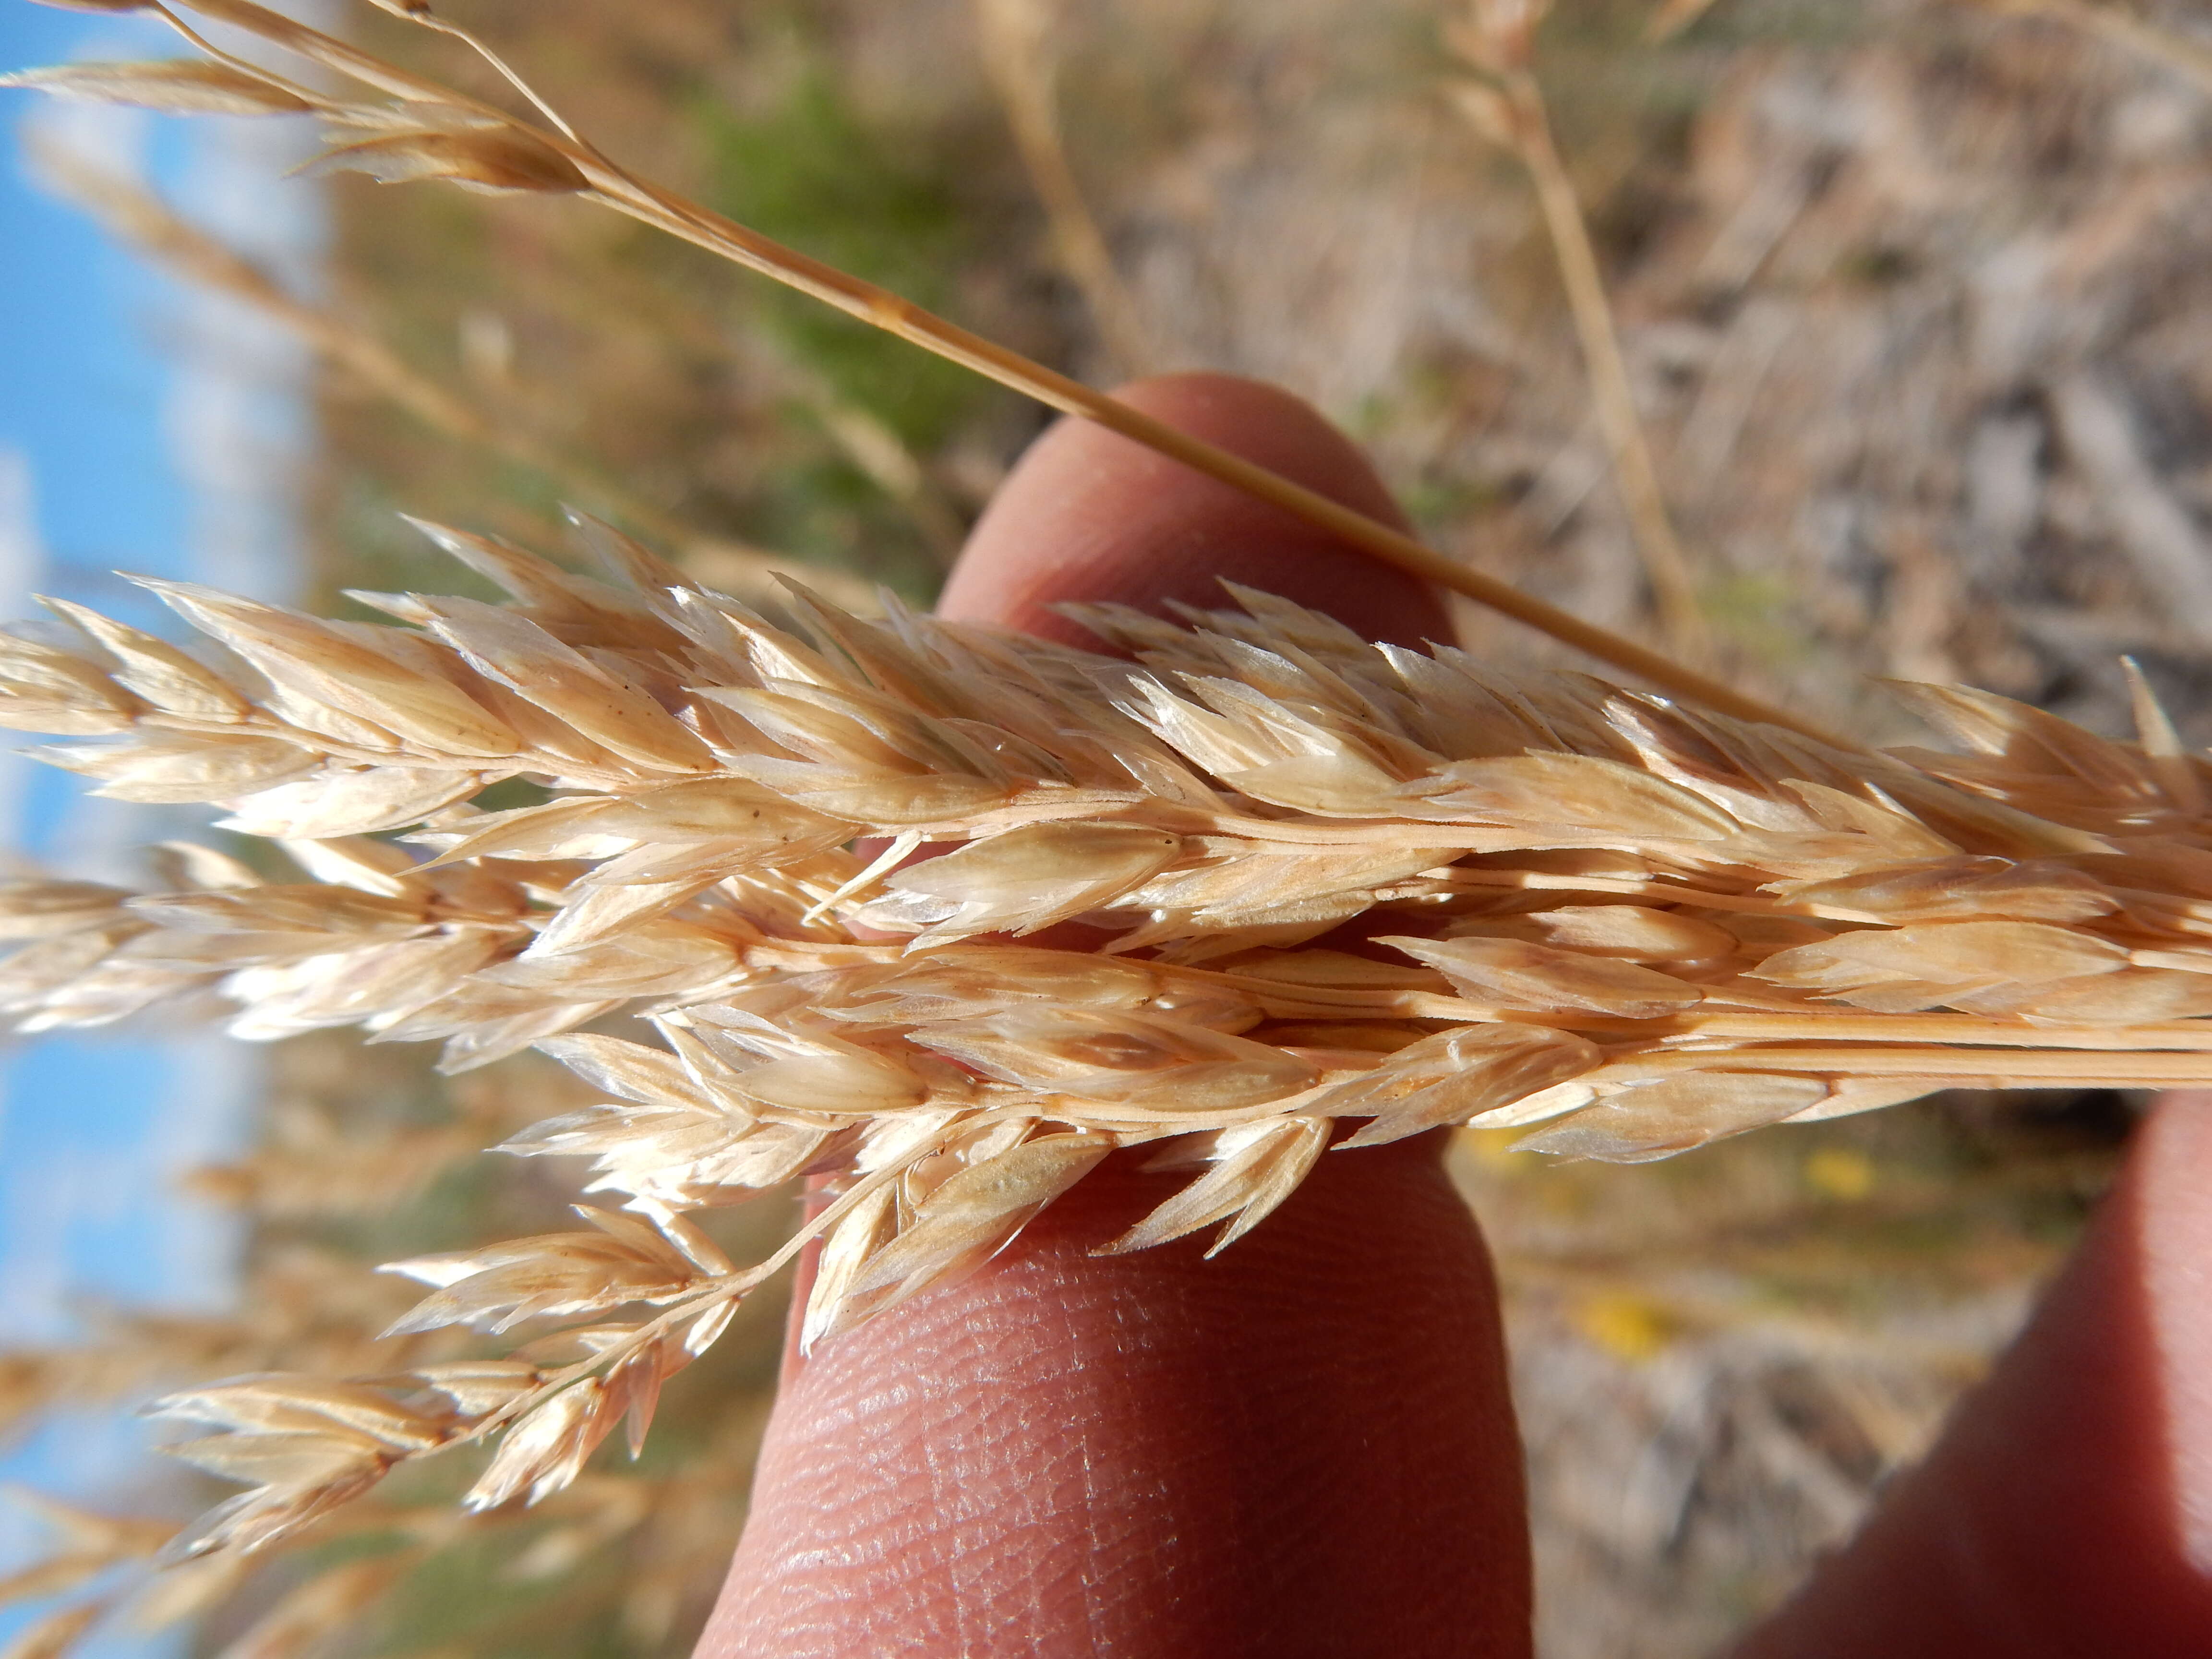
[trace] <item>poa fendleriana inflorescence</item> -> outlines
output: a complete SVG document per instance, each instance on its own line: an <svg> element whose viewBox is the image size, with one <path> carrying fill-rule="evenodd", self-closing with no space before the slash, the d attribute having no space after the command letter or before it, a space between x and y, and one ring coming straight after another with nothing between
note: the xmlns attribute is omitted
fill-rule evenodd
<svg viewBox="0 0 2212 1659"><path fill-rule="evenodd" d="M491 538L425 527L510 601L361 594L398 626L331 622L179 583L149 583L205 641L189 651L75 605L0 639L0 722L70 739L46 754L125 799L221 804L226 829L275 842L298 870L282 880L209 848L168 848L160 891L24 881L0 896L18 951L0 967L0 1001L20 1030L100 1024L184 997L225 1000L243 1037L350 1025L386 1040L440 1040L451 1071L543 1048L601 1097L509 1139L510 1152L589 1160L586 1229L392 1265L430 1291L392 1329L520 1334L514 1352L343 1382L260 1376L173 1395L159 1409L217 1431L177 1449L248 1488L172 1544L182 1557L268 1547L422 1456L498 1437L469 1504L488 1510L558 1492L618 1425L638 1444L662 1383L716 1340L741 1299L811 1237L823 1243L804 1334L814 1343L982 1261L1114 1151L1193 1171L1181 1192L1101 1249L1142 1249L1212 1226L1227 1244L1279 1206L1323 1157L1463 1122L1525 1127L1533 1149L1634 1162L1763 1125L1858 1112L1948 1086L2212 1082L2212 891L2202 762L2184 751L2146 694L2134 745L1971 690L1912 693L1966 753L1863 753L1778 723L1572 676L1507 682L1459 651L1370 645L1322 617L1256 593L1178 624L1109 607L1081 612L1114 656L908 613L864 620L794 589L786 625L706 588L603 526L583 524L592 577ZM380 175L588 197L757 264L1017 380L1028 369L635 180L568 131L531 127L240 0L194 5L390 97L346 102L240 60L64 70L26 78L58 91L194 108L316 113L344 131L333 161ZM808 1175L825 1179L826 1205L763 1261L733 1263L694 1218ZM494 811L477 798L518 780L540 798Z"/></svg>
<svg viewBox="0 0 2212 1659"><path fill-rule="evenodd" d="M19 938L0 990L24 1029L112 1021L167 998L216 992L252 1038L349 1024L390 1039L442 1039L452 1071L538 1046L604 1097L508 1140L510 1152L590 1159L588 1230L393 1265L432 1291L393 1330L572 1327L516 1354L343 1383L265 1376L175 1395L161 1409L220 1427L183 1455L254 1485L179 1543L184 1553L270 1543L418 1456L505 1431L470 1502L488 1508L557 1491L618 1423L641 1437L660 1383L715 1340L738 1300L814 1236L825 1243L804 1328L811 1343L981 1262L1114 1150L1146 1145L1190 1184L1103 1249L1139 1249L1218 1224L1219 1248L1263 1218L1323 1157L1455 1123L1530 1126L1528 1147L1623 1161L1659 1157L1759 1125L1856 1112L1951 1085L2212 1081L2212 893L2203 850L2202 765L2161 738L2124 746L1982 693L1920 691L1969 754L1856 754L1573 676L1509 684L1458 651L1369 645L1326 618L1261 595L1182 627L1111 607L1082 614L1133 661L906 612L862 621L795 591L789 629L699 586L600 526L587 529L612 580L581 576L488 538L431 532L513 601L363 594L405 626L337 623L175 583L152 586L216 648L194 654L75 606L0 643L0 720L75 739L44 752L125 799L221 801L227 829L276 841L301 877L274 881L211 849L171 849L173 890L134 894L76 883L23 883L1 901ZM830 1177L831 1201L764 1262L733 1265L689 1217L811 1174ZM486 812L470 798L517 777L550 792L539 804ZM647 1021L652 1041L580 1029L622 1013ZM1020 942L1065 922L1090 949Z"/></svg>

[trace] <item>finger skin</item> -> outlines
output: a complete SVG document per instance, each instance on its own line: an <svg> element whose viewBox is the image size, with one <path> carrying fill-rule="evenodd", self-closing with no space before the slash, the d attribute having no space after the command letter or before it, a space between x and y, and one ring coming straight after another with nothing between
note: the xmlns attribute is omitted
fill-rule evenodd
<svg viewBox="0 0 2212 1659"><path fill-rule="evenodd" d="M1085 422L1064 420L1031 448L984 514L940 598L940 614L997 622L1042 636L1098 649L1096 636L1050 609L1058 600L1118 601L1160 613L1166 599L1214 609L1230 604L1222 579L1282 596L1331 615L1368 638L1412 646L1452 637L1441 603L1426 584L1346 547L1296 516L1225 486L1131 441ZM1224 376L1188 374L1145 380L1116 393L1122 400L1401 530L1411 527L1357 448L1301 401L1277 389Z"/></svg>
<svg viewBox="0 0 2212 1659"><path fill-rule="evenodd" d="M1189 1177L1142 1172L1139 1152L1116 1156L1051 1208L991 1266L827 1342L787 1382L764 1444L750 1522L700 1655L828 1659L868 1654L1199 1656L1525 1655L1528 1650L1529 1572L1519 1446L1506 1389L1496 1295L1481 1239L1429 1140L1328 1156L1279 1213L1210 1262L1197 1238L1118 1258L1089 1255ZM984 522L948 595L948 609L1074 637L1044 606L1057 597L1146 601L1163 592L1210 604L1208 566L1313 600L1358 595L1358 624L1403 640L1443 635L1432 600L1352 555L1153 467L1145 451L1071 422L1040 441ZM1247 383L1187 376L1124 393L1152 412L1374 511L1387 504L1355 453L1302 404Z"/></svg>
<svg viewBox="0 0 2212 1659"><path fill-rule="evenodd" d="M2169 1096L2140 1133L2125 1172L2072 1261L1990 1379L1963 1403L1928 1460L1901 1479L1868 1528L1739 1653L1738 1659L2112 1659L2212 1655L2212 1095Z"/></svg>

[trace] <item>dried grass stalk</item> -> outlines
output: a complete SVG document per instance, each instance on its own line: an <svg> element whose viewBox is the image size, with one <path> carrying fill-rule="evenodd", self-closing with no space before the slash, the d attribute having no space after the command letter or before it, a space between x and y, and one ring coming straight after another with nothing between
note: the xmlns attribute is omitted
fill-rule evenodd
<svg viewBox="0 0 2212 1659"><path fill-rule="evenodd" d="M1392 565L1515 617L1626 673L1728 713L1820 736L1802 716L1766 706L1723 682L1595 626L1431 550L1413 538L935 316L897 295L764 237L626 171L581 138L503 62L465 32L432 17L427 3L386 6L408 19L466 40L527 97L553 130L532 125L246 0L191 0L181 9L240 29L349 82L388 95L382 103L330 95L221 52L159 0L99 0L106 9L151 12L171 24L239 82L261 90L227 94L236 101L260 98L270 112L307 106L342 139L315 164L320 171L356 171L386 182L436 179L493 193L574 195L617 211L765 275L1066 413L1088 419L1302 517ZM69 95L113 99L189 113L203 110L207 94L196 73L165 80L158 65L139 65L119 81L68 67L0 77L0 82Z"/></svg>
<svg viewBox="0 0 2212 1659"><path fill-rule="evenodd" d="M169 272L238 301L301 341L339 372L437 434L512 462L574 489L636 529L674 544L723 584L767 599L781 574L802 574L847 605L866 605L872 592L867 584L836 569L811 567L692 528L572 457L559 455L487 415L408 364L357 319L301 301L265 270L173 212L142 181L32 133L26 149L41 182ZM121 94L135 86L127 77L100 75L88 82L106 95ZM829 410L825 419L850 421L849 412ZM222 65L186 65L190 68L222 70ZM30 84L54 85L52 76Z"/></svg>
<svg viewBox="0 0 2212 1659"><path fill-rule="evenodd" d="M1695 662L1709 657L1711 645L1688 559L1673 523L1635 398L1595 247L1575 188L1554 141L1549 107L1534 70L1535 34L1550 0L1473 0L1466 22L1451 32L1452 45L1479 76L1455 88L1458 108L1486 138L1512 154L1526 169L1553 248L1592 390L1593 406L1654 600L1671 647ZM1664 12L1652 21L1656 28L1670 26Z"/></svg>
<svg viewBox="0 0 2212 1659"><path fill-rule="evenodd" d="M2051 19L2071 25L2087 33L2170 67L2203 88L2212 88L2212 47L2110 0L1972 0L1972 3L2000 15Z"/></svg>
<svg viewBox="0 0 2212 1659"><path fill-rule="evenodd" d="M1047 214L1054 249L1062 268L1083 295L1106 347L1125 374L1144 373L1155 356L1140 309L1117 270L1106 239L1085 200L1062 139L1058 109L1058 64L1053 37L1059 21L1048 0L975 0L974 9L984 67L1007 120L1025 170Z"/></svg>

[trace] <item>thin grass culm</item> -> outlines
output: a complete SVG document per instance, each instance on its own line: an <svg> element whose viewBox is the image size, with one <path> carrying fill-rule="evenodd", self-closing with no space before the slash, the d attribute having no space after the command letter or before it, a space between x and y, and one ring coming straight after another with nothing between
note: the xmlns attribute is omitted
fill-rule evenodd
<svg viewBox="0 0 2212 1659"><path fill-rule="evenodd" d="M1459 109L1486 137L1518 159L1528 173L1553 248L1592 391L1594 409L1665 635L1674 651L1700 663L1712 650L1690 565L1669 513L1635 398L1588 225L1553 135L1550 113L1534 67L1536 31L1548 9L1548 0L1475 0L1465 21L1451 33L1452 45L1477 76L1455 88Z"/></svg>
<svg viewBox="0 0 2212 1659"><path fill-rule="evenodd" d="M204 642L189 650L71 603L0 641L0 724L60 739L40 753L120 799L222 805L223 830L270 843L263 864L177 846L144 889L24 878L0 889L0 1012L20 1031L106 1024L160 1005L219 1006L243 1039L352 1027L383 1042L437 1042L453 1073L538 1048L575 1074L590 1103L510 1134L505 1152L585 1164L582 1227L389 1264L428 1292L390 1333L475 1332L490 1351L336 1378L264 1374L186 1389L155 1409L212 1431L171 1449L245 1489L164 1546L168 1560L232 1560L301 1536L411 1463L484 1447L464 1504L488 1513L553 1498L617 1428L638 1449L665 1382L715 1344L750 1294L811 1238L823 1243L802 1334L816 1345L984 1261L1113 1152L1140 1146L1188 1182L1100 1251L1136 1250L1211 1228L1216 1250L1265 1221L1322 1158L1459 1124L1518 1128L1535 1151L1632 1164L1761 1127L1865 1112L1948 1087L2212 1085L2212 878L2207 772L2137 678L2138 743L2118 743L1986 692L1923 686L1906 693L1960 751L1847 750L1736 697L1662 696L1571 674L1506 679L1462 651L1369 644L1328 618L1254 591L1172 622L1111 606L1073 611L1116 656L917 615L894 602L865 619L793 586L775 623L594 520L578 520L585 574L503 540L428 524L424 534L507 599L357 592L388 624L336 622L183 583L145 582ZM196 5L398 100L344 104L233 60L41 71L26 83L173 108L315 112L344 132L330 165L501 190L585 195L776 275L1110 426L1121 408L631 179L575 137L526 125L240 0ZM756 1261L726 1255L701 1219L811 1175L827 1202Z"/></svg>
<svg viewBox="0 0 2212 1659"><path fill-rule="evenodd" d="M383 103L340 100L221 52L158 0L93 0L96 9L156 15L216 61L69 65L0 80L66 96L141 105L180 113L315 114L342 139L315 164L322 171L356 171L385 182L443 180L483 191L580 196L778 281L1066 414L1083 417L1304 518L1386 562L1510 616L1620 671L1723 712L1826 737L1798 715L1768 706L1684 664L1598 627L1427 547L1416 539L923 310L897 295L762 235L633 174L568 131L541 128L245 0L196 0L183 9L223 23L388 97ZM476 46L507 80L523 86L512 70L469 35L432 17L428 6L392 1L381 9ZM550 107L523 87L534 108Z"/></svg>

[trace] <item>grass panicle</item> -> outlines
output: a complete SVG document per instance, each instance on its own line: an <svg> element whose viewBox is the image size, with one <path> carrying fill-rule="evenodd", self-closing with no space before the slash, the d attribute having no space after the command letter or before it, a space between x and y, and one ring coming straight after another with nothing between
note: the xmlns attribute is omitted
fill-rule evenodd
<svg viewBox="0 0 2212 1659"><path fill-rule="evenodd" d="M1460 1123L1526 1129L1525 1148L1624 1163L1653 1159L1764 1125L1855 1114L1947 1087L2212 1083L2212 867L2204 860L2203 771L2144 694L2144 742L2121 744L1986 693L1908 688L1964 751L1862 754L1576 675L1506 680L1459 650L1370 645L1321 615L1244 590L1237 609L1164 621L1118 606L1073 608L1118 657L908 612L862 620L793 586L787 627L694 582L603 526L585 526L592 576L489 538L422 526L509 601L361 593L398 625L337 623L182 583L147 583L205 639L190 652L75 605L0 639L0 723L64 738L41 752L120 799L220 804L226 829L276 842L291 872L178 848L159 891L26 880L6 890L0 1006L22 1030L104 1024L168 1000L231 1005L230 1030L260 1040L334 1025L443 1045L443 1068L462 1073L534 1045L575 1073L592 1103L512 1134L507 1152L588 1161L586 1228L392 1264L430 1291L388 1334L581 1325L473 1368L458 1393L434 1370L341 1383L267 1376L178 1395L156 1409L216 1428L179 1455L250 1485L171 1552L255 1551L317 1520L411 1460L504 1433L468 1504L488 1510L558 1492L619 1423L641 1437L662 1382L712 1345L739 1300L811 1237L826 1242L804 1330L816 1342L981 1262L1113 1150L1160 1143L1192 1182L1103 1250L1138 1249L1212 1227L1218 1249L1263 1219L1323 1156ZM757 1263L737 1266L690 1219L807 1175L829 1178L833 1200ZM473 798L520 779L538 803L483 811ZM585 1029L624 1013L647 1023L649 1042Z"/></svg>

